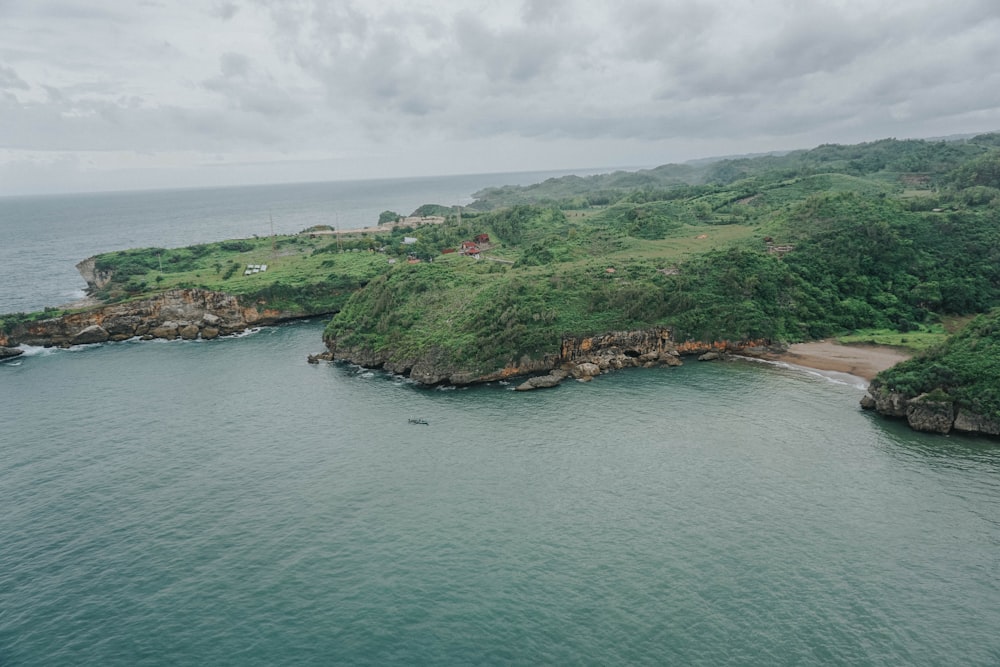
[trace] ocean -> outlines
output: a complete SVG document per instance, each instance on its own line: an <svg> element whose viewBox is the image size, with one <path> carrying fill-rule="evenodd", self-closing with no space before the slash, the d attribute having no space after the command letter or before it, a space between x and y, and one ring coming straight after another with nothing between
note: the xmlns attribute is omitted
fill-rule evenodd
<svg viewBox="0 0 1000 667"><path fill-rule="evenodd" d="M858 409L864 383L801 369L752 362L696 363L673 369L634 369L524 395L501 383L462 389L422 388L402 378L343 364L309 365L305 356L322 350L322 320L314 319L213 341L132 341L59 350L35 348L0 369L0 665L356 665L583 664L606 665L996 665L1000 654L1000 444L986 439L922 435ZM96 252L136 246L173 246L240 236L296 231L317 223L362 227L387 208L406 214L421 203L464 203L478 187L540 179L523 174L196 190L0 199L0 313L58 305L81 294L74 263Z"/></svg>

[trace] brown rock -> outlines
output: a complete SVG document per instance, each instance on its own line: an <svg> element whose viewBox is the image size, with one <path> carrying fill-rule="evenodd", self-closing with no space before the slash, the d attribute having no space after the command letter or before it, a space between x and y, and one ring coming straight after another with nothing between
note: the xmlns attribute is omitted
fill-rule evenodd
<svg viewBox="0 0 1000 667"><path fill-rule="evenodd" d="M959 408L952 427L957 431L972 433L979 433L989 435L1000 435L1000 423L996 420L974 413L964 408Z"/></svg>
<svg viewBox="0 0 1000 667"><path fill-rule="evenodd" d="M72 337L71 344L89 344L106 342L109 338L108 332L102 327L95 324L85 328Z"/></svg>
<svg viewBox="0 0 1000 667"><path fill-rule="evenodd" d="M585 362L577 365L571 370L571 375L575 378L600 376L601 370L599 365L589 362Z"/></svg>
<svg viewBox="0 0 1000 667"><path fill-rule="evenodd" d="M929 398L927 394L923 394L909 401L906 410L907 423L915 430L920 431L947 434L951 430L955 417L953 401L947 400L934 400Z"/></svg>
<svg viewBox="0 0 1000 667"><path fill-rule="evenodd" d="M157 326L150 329L149 334L155 338L161 338L171 340L177 338L179 325L173 321L166 321Z"/></svg>
<svg viewBox="0 0 1000 667"><path fill-rule="evenodd" d="M892 417L905 417L907 413L908 400L903 394L879 389L873 395L876 404L875 408L879 414Z"/></svg>
<svg viewBox="0 0 1000 667"><path fill-rule="evenodd" d="M520 385L515 388L515 391L528 391L543 388L551 388L559 385L564 376L554 375L548 375L530 378Z"/></svg>
<svg viewBox="0 0 1000 667"><path fill-rule="evenodd" d="M9 359L23 354L23 350L8 347L4 347L0 346L0 360Z"/></svg>
<svg viewBox="0 0 1000 667"><path fill-rule="evenodd" d="M183 339L188 340L192 340L197 338L199 334L199 329L197 325L192 324L188 324L178 328L178 335Z"/></svg>

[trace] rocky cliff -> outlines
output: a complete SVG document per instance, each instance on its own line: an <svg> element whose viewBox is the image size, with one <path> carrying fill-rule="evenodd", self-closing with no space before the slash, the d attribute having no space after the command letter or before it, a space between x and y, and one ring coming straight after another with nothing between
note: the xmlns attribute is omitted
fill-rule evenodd
<svg viewBox="0 0 1000 667"><path fill-rule="evenodd" d="M594 336L564 336L561 342L559 354L526 355L499 368L483 371L474 371L453 366L446 355L433 349L419 358L395 361L390 350L377 351L338 346L335 338L324 339L328 352L321 358L348 362L371 368L380 368L410 377L423 384L431 385L444 383L463 385L501 380L521 376L549 373L529 380L518 388L523 390L556 386L567 376L585 381L601 373L611 370L634 367L680 366L682 355L713 355L705 358L720 358L730 354L752 356L769 348L770 341L752 341L674 342L670 328L657 327L643 330L610 332Z"/></svg>
<svg viewBox="0 0 1000 667"><path fill-rule="evenodd" d="M98 271L96 268L96 257L90 257L78 263L76 267L88 286L88 293L92 294L94 290L103 288L109 284L113 276L112 272L108 271Z"/></svg>
<svg viewBox="0 0 1000 667"><path fill-rule="evenodd" d="M973 412L957 404L946 395L940 392L925 393L917 396L907 396L899 392L890 391L876 378L869 387L868 394L861 400L861 407L891 418L905 419L911 428L918 431L947 434L953 431L994 436L1000 435L1000 421Z"/></svg>
<svg viewBox="0 0 1000 667"><path fill-rule="evenodd" d="M0 333L0 346L15 346L21 344L44 346L64 346L125 340L133 337L173 339L213 338L242 331L250 327L274 323L303 316L303 314L275 310L260 306L246 306L241 304L236 297L223 293L197 289L180 289L165 292L151 298L97 307L52 318L17 324L7 333Z"/></svg>

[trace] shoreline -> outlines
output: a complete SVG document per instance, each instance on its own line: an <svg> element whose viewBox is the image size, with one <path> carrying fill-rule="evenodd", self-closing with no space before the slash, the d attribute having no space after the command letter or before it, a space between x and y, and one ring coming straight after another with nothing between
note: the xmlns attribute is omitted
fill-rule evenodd
<svg viewBox="0 0 1000 667"><path fill-rule="evenodd" d="M866 344L848 345L839 343L832 339L793 344L785 352L759 356L764 360L789 364L819 371L842 373L857 377L868 383L880 372L912 357L912 353L895 347Z"/></svg>

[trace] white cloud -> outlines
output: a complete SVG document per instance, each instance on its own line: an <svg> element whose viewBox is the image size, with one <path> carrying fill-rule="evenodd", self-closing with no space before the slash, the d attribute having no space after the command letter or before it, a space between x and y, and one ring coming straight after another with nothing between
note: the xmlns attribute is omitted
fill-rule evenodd
<svg viewBox="0 0 1000 667"><path fill-rule="evenodd" d="M924 136L1000 128L999 5L989 0L821 1L803 4L772 0L738 3L707 0L612 2L608 0L526 0L520 3L404 0L245 0L121 3L114 0L43 0L0 5L0 163L0 193L39 189L119 187L129 169L144 187L194 182L210 162L234 179L285 180L314 164L316 179L666 162L713 154L801 147L829 141L860 141L886 136Z"/></svg>

